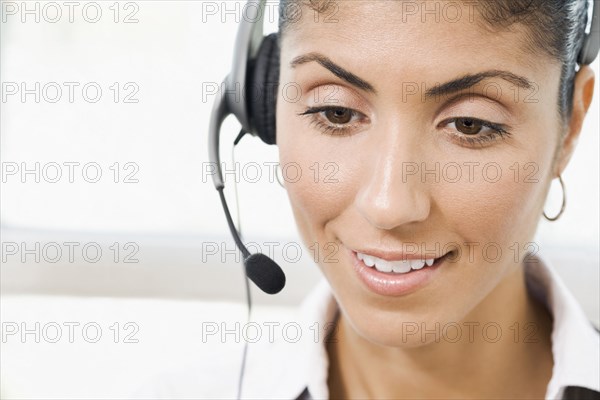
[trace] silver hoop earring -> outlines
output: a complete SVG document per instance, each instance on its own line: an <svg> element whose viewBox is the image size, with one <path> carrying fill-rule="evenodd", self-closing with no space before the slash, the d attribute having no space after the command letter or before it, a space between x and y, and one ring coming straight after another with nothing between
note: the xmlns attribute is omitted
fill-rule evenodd
<svg viewBox="0 0 600 400"><path fill-rule="evenodd" d="M552 217L548 217L545 212L544 210L543 215L548 221L552 222L558 220L563 213L565 209L566 205L566 191L564 183L560 174L558 177L561 187L563 195L562 198L562 203L561 208L559 212L556 216Z"/></svg>

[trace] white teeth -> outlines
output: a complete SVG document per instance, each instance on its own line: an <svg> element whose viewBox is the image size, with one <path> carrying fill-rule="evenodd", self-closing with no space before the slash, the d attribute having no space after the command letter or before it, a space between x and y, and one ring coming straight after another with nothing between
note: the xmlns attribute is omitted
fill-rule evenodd
<svg viewBox="0 0 600 400"><path fill-rule="evenodd" d="M406 273L410 271L411 269L411 262L409 261L394 261L393 263L392 261L393 267L393 271L397 273Z"/></svg>
<svg viewBox="0 0 600 400"><path fill-rule="evenodd" d="M385 260L379 259L375 259L375 267L378 271L385 272L392 272L393 270L393 263Z"/></svg>
<svg viewBox="0 0 600 400"><path fill-rule="evenodd" d="M425 261L421 260L411 260L410 262L411 268L417 270L423 268L425 264Z"/></svg>
<svg viewBox="0 0 600 400"><path fill-rule="evenodd" d="M430 266L434 263L434 259L417 260L391 261L384 260L376 257L357 252L357 258L363 261L366 266L370 267L374 267L379 271L384 272L405 273L409 272L412 270L417 270L421 269L425 266Z"/></svg>

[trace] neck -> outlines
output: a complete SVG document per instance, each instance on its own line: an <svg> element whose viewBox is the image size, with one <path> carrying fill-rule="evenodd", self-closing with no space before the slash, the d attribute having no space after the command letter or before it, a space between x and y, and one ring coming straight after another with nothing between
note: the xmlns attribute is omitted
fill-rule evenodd
<svg viewBox="0 0 600 400"><path fill-rule="evenodd" d="M552 328L552 319L546 309L528 294L522 268L516 268L470 313L463 320L461 335L450 340L439 340L414 348L393 348L375 344L358 335L341 313L338 322L338 340L329 344L330 364L329 376L330 398L366 397L371 398L523 398L543 398L552 372L552 358L550 336Z"/></svg>

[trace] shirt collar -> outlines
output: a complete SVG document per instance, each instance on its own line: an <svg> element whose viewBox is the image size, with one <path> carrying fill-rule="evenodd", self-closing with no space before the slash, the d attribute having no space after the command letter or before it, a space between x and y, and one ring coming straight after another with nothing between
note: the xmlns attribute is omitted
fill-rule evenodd
<svg viewBox="0 0 600 400"><path fill-rule="evenodd" d="M329 393L327 381L328 375L329 362L326 344L326 335L331 332L335 321L340 311L337 303L332 294L330 286L326 279L323 277L317 286L301 305L301 312L304 317L304 324L313 324L317 322L318 336L313 338L313 344L308 350L307 356L307 361L305 372L307 376L307 387L309 392L314 399L329 399Z"/></svg>
<svg viewBox="0 0 600 400"><path fill-rule="evenodd" d="M249 379L257 383L250 386L260 391L256 393L245 393L251 397L265 397L265 382L269 382L270 394L275 397L296 399L307 389L312 399L329 399L329 394L327 382L329 362L326 346L325 337L339 313L339 308L327 280L323 277L302 303L297 316L302 334L301 340L293 343L286 341L270 344L268 349L261 346L254 346L256 359L246 371L251 373ZM578 386L600 391L600 364L600 346L599 335L583 312L577 301L548 262L537 256L531 256L525 266L525 274L528 290L546 306L553 316L552 349L554 364L552 375L547 388L546 399L557 399L561 398L567 386Z"/></svg>
<svg viewBox="0 0 600 400"><path fill-rule="evenodd" d="M552 343L552 350L554 361L552 376L547 388L546 399L562 398L566 386L578 386L600 391L600 336L588 319L577 301L561 279L547 261L539 257L531 257L529 262L525 264L525 269L528 286L531 292L545 304L553 316Z"/></svg>

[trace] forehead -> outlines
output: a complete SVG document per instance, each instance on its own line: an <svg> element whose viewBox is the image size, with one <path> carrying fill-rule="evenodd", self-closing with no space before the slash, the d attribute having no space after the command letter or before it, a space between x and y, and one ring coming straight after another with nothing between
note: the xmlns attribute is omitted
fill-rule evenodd
<svg viewBox="0 0 600 400"><path fill-rule="evenodd" d="M494 29L487 24L479 13L476 1L441 1L355 0L321 1L302 1L301 18L289 23L282 42L283 59L305 52L319 50L327 54L335 54L338 58L355 67L357 72L372 75L376 72L386 76L391 66L408 74L440 73L441 68L449 74L461 73L468 69L497 69L501 67L519 71L540 79L554 67L554 72L559 71L559 64L540 52L533 53L529 45L527 28L520 24L514 24L508 29Z"/></svg>

